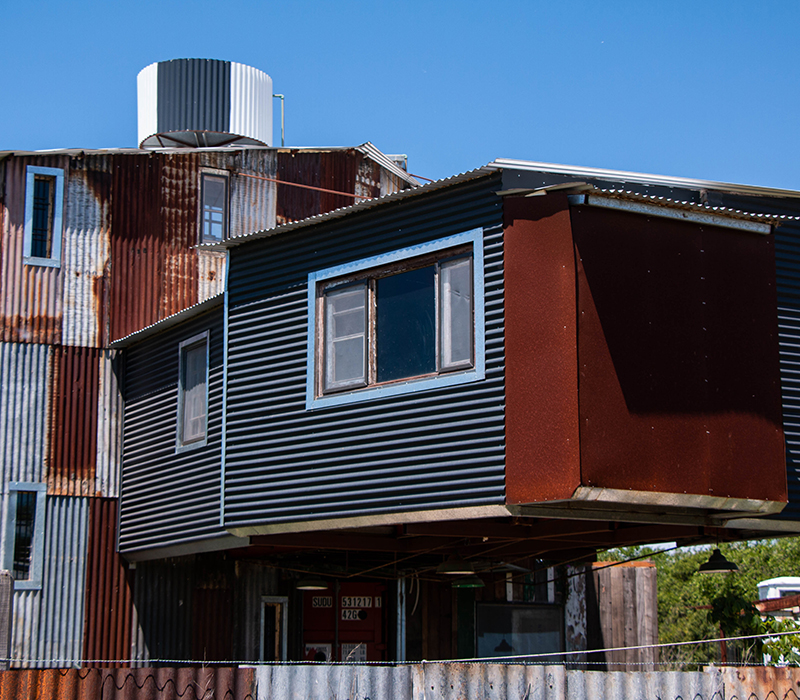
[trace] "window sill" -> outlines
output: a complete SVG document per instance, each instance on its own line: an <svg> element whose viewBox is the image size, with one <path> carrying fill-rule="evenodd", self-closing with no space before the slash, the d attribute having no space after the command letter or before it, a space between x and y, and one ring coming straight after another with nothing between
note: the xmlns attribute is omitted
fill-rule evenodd
<svg viewBox="0 0 800 700"><path fill-rule="evenodd" d="M42 582L37 580L14 580L14 591L33 590L42 590Z"/></svg>
<svg viewBox="0 0 800 700"><path fill-rule="evenodd" d="M485 379L484 371L480 369L472 369L467 371L442 374L437 376L406 380L332 394L314 397L307 397L306 409L311 410L355 403L365 401L414 393L421 391L437 389L475 382Z"/></svg>
<svg viewBox="0 0 800 700"><path fill-rule="evenodd" d="M47 267L60 268L60 260L51 258L29 257L24 257L23 260L24 265Z"/></svg>
<svg viewBox="0 0 800 700"><path fill-rule="evenodd" d="M206 446L208 441L207 437L190 443L182 444L176 444L175 450L175 454L179 454L202 448Z"/></svg>

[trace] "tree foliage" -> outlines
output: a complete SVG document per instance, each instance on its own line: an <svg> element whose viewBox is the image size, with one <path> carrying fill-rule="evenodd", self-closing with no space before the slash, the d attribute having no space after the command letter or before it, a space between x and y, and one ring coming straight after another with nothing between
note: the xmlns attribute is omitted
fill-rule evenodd
<svg viewBox="0 0 800 700"><path fill-rule="evenodd" d="M698 574L698 567L708 559L712 549L695 547L663 551L645 547L624 548L610 551L600 557L605 560L624 560L648 555L657 566L659 641L665 643L719 638L721 630L725 637L741 636L796 629L792 621L768 619L763 621L752 603L758 600L757 582L780 576L800 576L800 538L783 538L768 540L722 544L720 548L724 556L738 565L740 574ZM799 663L800 657L794 650L800 647L800 636L791 635L762 642L728 643L728 660L761 664L765 654L775 663ZM682 669L720 662L720 644L697 644L662 649L662 661L673 662Z"/></svg>

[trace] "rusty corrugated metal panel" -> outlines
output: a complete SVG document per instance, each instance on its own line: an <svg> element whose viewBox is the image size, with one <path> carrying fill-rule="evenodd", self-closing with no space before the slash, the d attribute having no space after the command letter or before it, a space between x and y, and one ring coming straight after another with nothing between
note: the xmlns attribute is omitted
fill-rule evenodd
<svg viewBox="0 0 800 700"><path fill-rule="evenodd" d="M206 661L223 661L232 659L233 641L233 593L231 589L202 587L194 590L192 600L192 641L191 658Z"/></svg>
<svg viewBox="0 0 800 700"><path fill-rule="evenodd" d="M342 191L355 193L356 174L360 155L351 149L346 151L318 152L305 152L292 150L278 151L278 179L283 181ZM276 222L279 224L299 220L353 204L355 200L351 197L284 185L278 185Z"/></svg>
<svg viewBox="0 0 800 700"><path fill-rule="evenodd" d="M115 497L119 496L119 485L121 465L121 434L123 406L115 365L115 351L101 350L99 361L98 412L95 493L102 496Z"/></svg>
<svg viewBox="0 0 800 700"><path fill-rule="evenodd" d="M25 667L57 667L71 664L81 656L82 646L86 548L89 498L48 496L46 503L46 515L42 583L42 590L21 590L15 592L12 650L12 665Z"/></svg>
<svg viewBox="0 0 800 700"><path fill-rule="evenodd" d="M0 673L0 700L142 700L200 700L214 698L221 700L252 700L256 697L254 668L200 667L202 668L74 669L12 670Z"/></svg>
<svg viewBox="0 0 800 700"><path fill-rule="evenodd" d="M257 661L260 647L261 619L261 608L262 596L271 595L280 595L280 574L279 570L256 561L236 560L236 587L234 600L236 625L234 631L234 659L248 661Z"/></svg>
<svg viewBox="0 0 800 700"><path fill-rule="evenodd" d="M274 227L276 220L276 183L248 176L253 175L272 178L276 178L277 162L275 151L269 150L254 149L242 151L228 167L234 171L230 181L230 237L238 236ZM221 164L216 167L226 167Z"/></svg>
<svg viewBox="0 0 800 700"><path fill-rule="evenodd" d="M198 302L204 301L224 291L226 262L226 254L212 251L198 251L197 255L198 259Z"/></svg>
<svg viewBox="0 0 800 700"><path fill-rule="evenodd" d="M96 155L71 159L65 211L65 227L62 254L62 266L64 279L62 343L66 345L93 347L102 346L105 337L106 305L106 282L108 271L111 225L111 159L106 156Z"/></svg>
<svg viewBox="0 0 800 700"><path fill-rule="evenodd" d="M13 343L0 343L0 430L0 460L3 484L13 481L32 482L42 482L49 438L48 423L52 347L45 345Z"/></svg>
<svg viewBox="0 0 800 700"><path fill-rule="evenodd" d="M109 295L111 339L118 339L197 302L197 258L193 247L197 242L197 154L175 154L147 154L114 156L112 217L114 229L111 241L112 276Z"/></svg>
<svg viewBox="0 0 800 700"><path fill-rule="evenodd" d="M50 437L50 451L47 468L48 493L67 495L95 495L98 413L99 368L102 351L96 348L87 348L60 346L53 349L52 398Z"/></svg>
<svg viewBox="0 0 800 700"><path fill-rule="evenodd" d="M61 268L23 265L23 249L26 167L30 165L59 168L67 172L68 160L66 156L38 156L34 157L12 157L5 160L5 202L6 212L3 218L2 243L2 268L0 272L0 340L8 342L24 342L50 344L61 342L62 306L62 273ZM65 183L65 198L69 196L69 183Z"/></svg>
<svg viewBox="0 0 800 700"><path fill-rule="evenodd" d="M133 601L133 575L123 558L116 553L117 499L94 498L89 501L89 529L86 582L86 607L83 658L88 660L109 661L129 659L131 651L131 640Z"/></svg>

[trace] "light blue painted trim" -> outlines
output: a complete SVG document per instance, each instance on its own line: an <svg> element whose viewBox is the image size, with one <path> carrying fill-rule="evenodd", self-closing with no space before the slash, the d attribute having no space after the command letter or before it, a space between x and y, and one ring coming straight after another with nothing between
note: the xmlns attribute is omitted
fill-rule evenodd
<svg viewBox="0 0 800 700"><path fill-rule="evenodd" d="M230 249L226 249L226 263L224 287L223 308L223 375L222 398L221 446L220 475L220 526L224 528L225 504L225 481L226 459L227 415L228 371L229 343L229 296L228 292L230 263Z"/></svg>
<svg viewBox="0 0 800 700"><path fill-rule="evenodd" d="M32 545L33 553L31 559L31 574L28 580L14 580L14 590L38 590L42 588L46 510L46 484L33 482L9 482L8 487L9 495L19 491L36 492L35 528ZM13 571L14 538L16 519L16 498L8 498L7 531L10 540L6 545L4 568L9 571Z"/></svg>
<svg viewBox="0 0 800 700"><path fill-rule="evenodd" d="M447 387L479 381L485 379L485 321L483 229L477 228L469 231L380 255L309 273L307 291L307 338L306 409L310 410L377 399L431 389ZM315 397L316 379L316 314L317 284L323 281L387 265L399 261L466 244L473 244L473 272L475 340L475 367L468 370L441 374L435 377L416 379L319 397Z"/></svg>
<svg viewBox="0 0 800 700"><path fill-rule="evenodd" d="M25 208L23 246L23 263L29 265L55 267L60 267L63 227L64 173L63 169L35 166L27 166L26 174ZM53 236L51 244L51 258L31 257L31 251L33 208L34 182L36 174L54 177L56 190L54 196Z"/></svg>
<svg viewBox="0 0 800 700"><path fill-rule="evenodd" d="M175 447L175 453L179 454L206 446L208 441L209 408L210 350L210 331L206 330L179 343L178 351L179 355L178 398ZM205 433L203 439L183 444L182 439L182 434L184 403L183 397L184 393L183 381L184 371L184 357L183 348L189 346L198 344L205 339L206 359L206 390L205 394L206 412L206 420Z"/></svg>

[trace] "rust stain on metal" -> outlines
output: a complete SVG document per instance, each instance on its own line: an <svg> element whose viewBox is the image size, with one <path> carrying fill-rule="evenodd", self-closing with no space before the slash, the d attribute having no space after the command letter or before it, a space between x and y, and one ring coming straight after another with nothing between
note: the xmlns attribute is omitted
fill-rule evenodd
<svg viewBox="0 0 800 700"><path fill-rule="evenodd" d="M61 495L95 495L95 481L98 411L100 349L65 346L56 346L53 352L53 362L51 398L50 453L47 461L46 476L49 493Z"/></svg>
<svg viewBox="0 0 800 700"><path fill-rule="evenodd" d="M624 212L578 207L572 209L572 228L578 256L578 329L580 368L581 468L583 485L782 501L786 499L786 477L780 403L774 257L771 238L685 222L651 218Z"/></svg>
<svg viewBox="0 0 800 700"><path fill-rule="evenodd" d="M125 659L130 655L133 606L133 572L129 570L123 558L116 551L117 499L92 498L89 507L89 534L87 561L84 637L84 659L113 660ZM109 664L99 663L92 666L120 666L120 664Z"/></svg>
<svg viewBox="0 0 800 700"><path fill-rule="evenodd" d="M577 342L575 323L575 266L567 196L551 196L539 198L505 198L504 203L505 235L504 239L506 378L506 483L507 503L522 503L570 497L580 482L578 407Z"/></svg>
<svg viewBox="0 0 800 700"><path fill-rule="evenodd" d="M16 670L0 672L0 700L120 700L176 700L180 698L184 700L253 700L255 696L255 670L251 668L214 667L199 668L183 668L65 669Z"/></svg>
<svg viewBox="0 0 800 700"><path fill-rule="evenodd" d="M25 202L26 168L30 165L60 168L66 170L69 160L63 156L40 156L33 158L9 158L5 160L5 189L3 225L0 246L3 252L0 273L0 339L6 342L25 342L49 344L60 342L62 317L61 291L62 282L59 268L23 264L24 216Z"/></svg>

